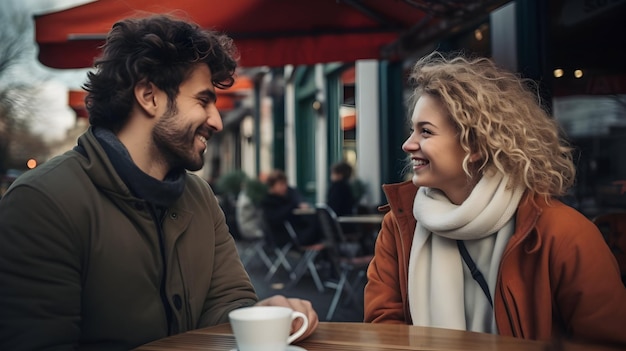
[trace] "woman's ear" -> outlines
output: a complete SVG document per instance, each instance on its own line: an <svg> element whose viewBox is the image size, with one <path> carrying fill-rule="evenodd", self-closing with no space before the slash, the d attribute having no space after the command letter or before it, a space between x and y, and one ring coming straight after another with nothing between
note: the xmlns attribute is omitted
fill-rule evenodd
<svg viewBox="0 0 626 351"><path fill-rule="evenodd" d="M138 104L145 113L151 116L155 116L157 111L156 92L156 88L153 83L149 82L147 79L143 79L136 84L134 88L134 92L135 98Z"/></svg>
<svg viewBox="0 0 626 351"><path fill-rule="evenodd" d="M471 163L473 163L481 159L482 158L479 152L475 152L475 153L470 154L469 161Z"/></svg>

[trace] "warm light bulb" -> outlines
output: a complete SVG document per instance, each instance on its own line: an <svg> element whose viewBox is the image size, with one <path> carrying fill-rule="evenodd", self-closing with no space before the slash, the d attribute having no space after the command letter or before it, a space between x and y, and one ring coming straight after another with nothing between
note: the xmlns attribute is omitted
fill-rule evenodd
<svg viewBox="0 0 626 351"><path fill-rule="evenodd" d="M557 68L559 69L555 69L553 72L555 78L559 78L563 76L564 74L564 73L563 69Z"/></svg>
<svg viewBox="0 0 626 351"><path fill-rule="evenodd" d="M575 78L581 78L583 75L583 71L579 69L578 69L574 71L574 74Z"/></svg>
<svg viewBox="0 0 626 351"><path fill-rule="evenodd" d="M483 35L481 30L480 29L476 29L474 33L475 35L475 39L479 41L483 39Z"/></svg>
<svg viewBox="0 0 626 351"><path fill-rule="evenodd" d="M36 167L37 166L37 162L36 160L31 158L27 162L27 167L30 169L32 169Z"/></svg>

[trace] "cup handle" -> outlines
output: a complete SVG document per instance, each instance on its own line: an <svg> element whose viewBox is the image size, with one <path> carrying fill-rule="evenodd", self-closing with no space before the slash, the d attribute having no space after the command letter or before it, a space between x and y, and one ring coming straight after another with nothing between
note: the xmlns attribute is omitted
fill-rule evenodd
<svg viewBox="0 0 626 351"><path fill-rule="evenodd" d="M307 330L308 326L308 319L305 314L302 313L297 311L293 311L292 314L292 323L296 318L300 318L304 321L303 322L302 326L295 332L289 336L287 340L287 344L291 344L291 343L302 335Z"/></svg>

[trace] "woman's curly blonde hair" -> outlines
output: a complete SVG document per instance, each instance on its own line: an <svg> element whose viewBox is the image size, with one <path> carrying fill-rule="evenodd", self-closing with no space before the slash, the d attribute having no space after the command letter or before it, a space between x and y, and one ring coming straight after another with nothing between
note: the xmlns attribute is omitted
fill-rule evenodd
<svg viewBox="0 0 626 351"><path fill-rule="evenodd" d="M542 107L533 81L521 78L513 73L498 67L488 58L470 58L458 53L449 58L438 52L433 52L419 60L415 65L410 77L416 85L413 103L424 93L439 99L459 131L460 144L467 153L462 166L471 179L473 175L469 168L471 154L478 153L481 157L478 171L485 171L495 168L510 177L509 187L523 186L532 193L544 196L547 200L551 197L564 195L575 180L575 168L572 158L572 148L560 135L559 125Z"/></svg>

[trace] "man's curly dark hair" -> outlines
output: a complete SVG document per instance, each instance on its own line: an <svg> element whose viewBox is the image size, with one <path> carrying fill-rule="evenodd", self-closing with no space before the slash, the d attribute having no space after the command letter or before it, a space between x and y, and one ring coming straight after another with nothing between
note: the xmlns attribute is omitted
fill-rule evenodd
<svg viewBox="0 0 626 351"><path fill-rule="evenodd" d="M179 91L179 87L197 63L206 63L212 74L213 84L220 89L232 86L237 62L237 53L231 38L214 31L203 29L196 24L166 15L153 15L148 17L124 19L114 24L103 47L103 54L93 63L97 71L88 73L88 80L84 87L88 94L85 100L91 125L104 127L117 132L126 123L134 100L134 86L144 79L154 84L168 95L168 105L172 106Z"/></svg>

